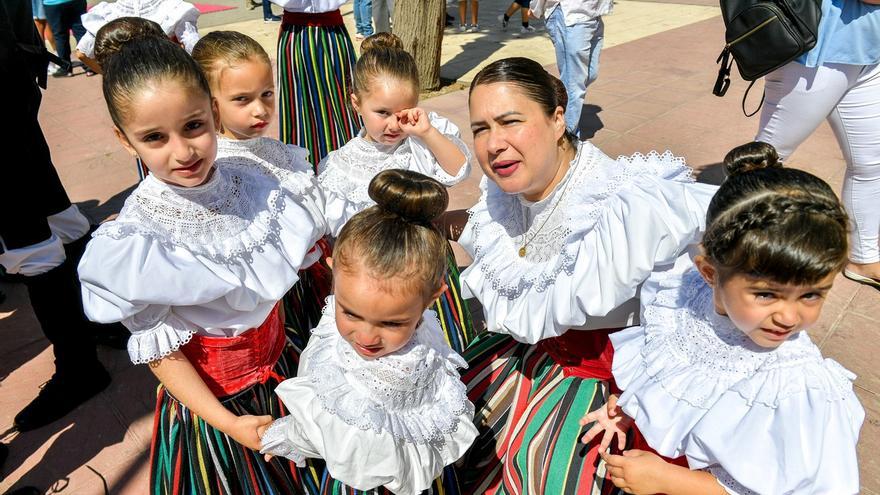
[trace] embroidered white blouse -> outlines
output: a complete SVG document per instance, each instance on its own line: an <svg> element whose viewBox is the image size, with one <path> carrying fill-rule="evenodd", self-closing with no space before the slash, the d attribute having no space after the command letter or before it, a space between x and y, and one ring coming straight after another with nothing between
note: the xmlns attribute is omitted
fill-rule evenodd
<svg viewBox="0 0 880 495"><path fill-rule="evenodd" d="M449 139L459 148L466 158L457 174L453 176L445 172L426 145L417 137L409 137L392 146L379 144L365 138L365 130L361 130L358 135L339 149L332 152L320 162L318 181L325 194L327 219L333 236L337 236L346 222L357 213L375 204L368 196L368 184L380 171L391 169L405 169L421 173L435 179L445 186L451 186L465 179L470 171L471 153L460 137L460 132L457 125L431 111L429 118L432 126Z"/></svg>
<svg viewBox="0 0 880 495"><path fill-rule="evenodd" d="M584 142L580 146L565 177L548 197L538 202L527 202L519 195L505 193L489 180L483 178L481 199L470 211L470 218L459 241L474 261L460 276L465 297L476 297L483 306L488 330L508 334L520 341L530 343L560 335L570 329L596 329L629 326L636 322L639 302L634 299L641 283L659 266L670 264L691 244L698 241L704 228L705 211L716 187L694 183L683 159L674 157L668 152L611 159L590 143ZM526 243L525 258L517 254Z"/></svg>
<svg viewBox="0 0 880 495"><path fill-rule="evenodd" d="M233 337L261 324L279 299L298 281L297 273L317 240L327 233L315 180L305 161L286 170L269 163L293 163L297 158L291 149L279 142L265 138L237 143L233 151L228 143L220 143L214 171L207 183L191 188L176 187L149 175L128 198L117 219L102 225L95 233L79 266L85 312L90 319L103 323L121 321L132 333L127 347L133 363L146 363L166 356L188 342L193 334Z"/></svg>
<svg viewBox="0 0 880 495"><path fill-rule="evenodd" d="M284 8L284 10L292 12L311 13L317 13L330 12L338 9L349 0L270 0L271 2Z"/></svg>
<svg viewBox="0 0 880 495"><path fill-rule="evenodd" d="M109 22L121 17L139 17L148 19L157 23L169 37L174 36L182 43L187 52L191 52L200 37L196 28L200 13L194 5L182 0L117 0L113 2L102 2L96 5L80 17L86 33L77 44L77 50L89 57L94 58L95 37L99 29Z"/></svg>
<svg viewBox="0 0 880 495"><path fill-rule="evenodd" d="M307 457L324 459L331 476L355 489L366 490L382 486L399 495L416 495L427 489L443 468L459 459L471 445L477 434L473 421L473 406L467 399L465 386L460 380L458 368L466 368L466 362L445 343L437 315L428 309L410 342L397 352L373 360L362 358L338 333L335 318L335 301L331 295L320 321L302 355L297 377L286 380L275 389L291 414L273 422L262 438L263 452L286 457L301 465Z"/></svg>
<svg viewBox="0 0 880 495"><path fill-rule="evenodd" d="M730 494L852 494L860 492L856 446L864 412L852 388L853 374L831 359L824 359L805 331L797 334L774 350L757 346L726 317L716 314L712 291L693 267L652 275L645 285L656 285L656 296L644 301L643 325L610 334L614 346L613 375L623 392L618 404L632 417L651 447L666 457L686 456L691 469L705 469L712 473Z"/></svg>

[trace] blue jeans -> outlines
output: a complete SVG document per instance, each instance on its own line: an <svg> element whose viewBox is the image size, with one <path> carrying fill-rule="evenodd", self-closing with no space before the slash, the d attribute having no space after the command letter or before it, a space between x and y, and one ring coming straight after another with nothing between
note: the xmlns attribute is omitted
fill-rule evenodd
<svg viewBox="0 0 880 495"><path fill-rule="evenodd" d="M356 26L356 32L364 36L370 36L373 34L372 19L372 0L354 0L353 9Z"/></svg>
<svg viewBox="0 0 880 495"><path fill-rule="evenodd" d="M67 61L71 61L71 48L69 40L71 30L77 42L84 36L86 31L81 21L81 16L86 13L87 9L86 0L71 0L71 1L53 5L44 5L45 12L48 23L55 39L57 55L63 60Z"/></svg>
<svg viewBox="0 0 880 495"><path fill-rule="evenodd" d="M270 0L262 0L262 5L263 15L264 19L269 19L273 17L273 12L271 8L271 4Z"/></svg>
<svg viewBox="0 0 880 495"><path fill-rule="evenodd" d="M600 16L572 26L566 26L561 7L556 7L546 21L546 28L555 48L557 64L562 81L567 91L568 101L565 111L566 126L579 136L579 123L587 87L598 77L599 57L604 38L604 24Z"/></svg>

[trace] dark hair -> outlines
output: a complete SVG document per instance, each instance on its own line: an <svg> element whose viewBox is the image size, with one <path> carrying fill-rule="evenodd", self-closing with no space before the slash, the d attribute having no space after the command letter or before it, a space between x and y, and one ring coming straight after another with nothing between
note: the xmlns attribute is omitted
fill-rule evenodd
<svg viewBox="0 0 880 495"><path fill-rule="evenodd" d="M342 229L335 244L333 254L334 268L349 269L360 264L372 273L383 278L397 277L406 280L410 286L426 296L430 296L441 287L446 270L446 257L447 241L431 222L444 212L448 203L448 194L445 187L435 180L413 171L393 169L380 172L370 182L368 191L370 196L377 204L353 216Z"/></svg>
<svg viewBox="0 0 880 495"><path fill-rule="evenodd" d="M271 62L269 56L260 44L252 38L244 34L233 31L214 31L204 36L197 42L192 51L192 57L199 63L210 83L216 88L222 69L249 60L256 60L261 61L271 67Z"/></svg>
<svg viewBox="0 0 880 495"><path fill-rule="evenodd" d="M161 81L175 81L187 88L200 92L210 99L211 95L210 88L204 74L196 62L179 46L171 42L154 38L139 38L125 44L117 53L110 57L106 66L102 86L104 97L114 124L121 130L132 100L145 86Z"/></svg>
<svg viewBox="0 0 880 495"><path fill-rule="evenodd" d="M811 174L801 170L780 168L775 148L765 143L750 143L730 151L725 160L725 166L730 174L711 200L707 214L707 227L702 242L705 254L718 271L722 282L735 273L770 279L778 283L811 284L841 270L847 261L847 216L840 202L828 184Z"/></svg>
<svg viewBox="0 0 880 495"><path fill-rule="evenodd" d="M120 51L122 46L136 39L149 37L167 40L167 36L159 24L149 19L138 17L120 17L109 22L100 28L95 35L94 50L95 59L101 67L105 68L109 58Z"/></svg>
<svg viewBox="0 0 880 495"><path fill-rule="evenodd" d="M403 49L402 41L395 35L382 32L371 36L365 39L361 46L361 55L355 64L354 73L353 93L359 97L369 93L373 81L378 77L391 77L401 82L410 83L417 96L420 86L417 66L412 56Z"/></svg>
<svg viewBox="0 0 880 495"><path fill-rule="evenodd" d="M469 91L469 100L476 86L498 83L507 83L518 87L525 96L539 105L548 117L552 116L558 107L565 109L569 100L563 83L544 69L538 62L524 57L510 57L493 62L480 70L471 83ZM571 146L577 147L577 138L570 129L566 129L564 136Z"/></svg>

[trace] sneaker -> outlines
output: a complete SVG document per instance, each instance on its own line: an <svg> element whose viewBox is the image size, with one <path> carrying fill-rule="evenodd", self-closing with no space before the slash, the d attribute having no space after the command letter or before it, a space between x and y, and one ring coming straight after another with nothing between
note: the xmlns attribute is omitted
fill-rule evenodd
<svg viewBox="0 0 880 495"><path fill-rule="evenodd" d="M362 41L366 38L365 37L364 35L360 33L356 33L355 37L355 41L361 42Z"/></svg>
<svg viewBox="0 0 880 495"><path fill-rule="evenodd" d="M474 25L469 25L467 29L467 32L479 32L480 28L478 24L472 24Z"/></svg>
<svg viewBox="0 0 880 495"><path fill-rule="evenodd" d="M520 34L530 34L535 32L536 30L534 27L530 26L522 26L520 30Z"/></svg>
<svg viewBox="0 0 880 495"><path fill-rule="evenodd" d="M505 17L502 13L502 15L499 15L497 19L500 21L502 31L505 31L507 28L509 23L509 19L505 21Z"/></svg>
<svg viewBox="0 0 880 495"><path fill-rule="evenodd" d="M462 33L467 31L468 27L466 25L462 24L460 24L458 28L457 27L458 32Z"/></svg>
<svg viewBox="0 0 880 495"><path fill-rule="evenodd" d="M53 73L59 69L59 66L52 62L49 62L47 69L47 73L48 75L52 75Z"/></svg>
<svg viewBox="0 0 880 495"><path fill-rule="evenodd" d="M73 72L60 67L58 67L55 71L51 73L52 77L58 78L63 77L73 77Z"/></svg>
<svg viewBox="0 0 880 495"><path fill-rule="evenodd" d="M273 15L269 17L264 17L264 23L279 22L282 20L282 17L277 15Z"/></svg>
<svg viewBox="0 0 880 495"><path fill-rule="evenodd" d="M111 378L105 368L101 367L91 373L78 373L76 377L63 376L56 372L50 380L44 384L37 397L15 416L14 423L19 432L24 432L34 430L47 425L63 417L105 389L110 384Z"/></svg>

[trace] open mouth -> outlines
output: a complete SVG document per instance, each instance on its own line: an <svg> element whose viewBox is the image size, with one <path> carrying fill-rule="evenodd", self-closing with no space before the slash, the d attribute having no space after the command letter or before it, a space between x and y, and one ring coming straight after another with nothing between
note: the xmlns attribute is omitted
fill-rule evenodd
<svg viewBox="0 0 880 495"><path fill-rule="evenodd" d="M792 331L790 330L774 330L763 328L760 329L772 340L785 340L791 335Z"/></svg>
<svg viewBox="0 0 880 495"><path fill-rule="evenodd" d="M203 163L203 159L198 159L191 164L187 166L175 169L176 172L187 174L191 174L196 172L200 168L202 163Z"/></svg>
<svg viewBox="0 0 880 495"><path fill-rule="evenodd" d="M385 347L381 345L365 346L361 344L355 342L355 346L362 355L372 356L378 354Z"/></svg>
<svg viewBox="0 0 880 495"><path fill-rule="evenodd" d="M492 168L495 173L500 176L504 177L512 175L517 169L520 163L519 161L515 160L504 160L500 161L492 162Z"/></svg>

